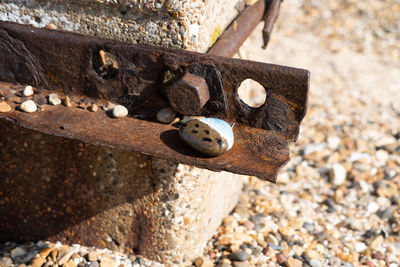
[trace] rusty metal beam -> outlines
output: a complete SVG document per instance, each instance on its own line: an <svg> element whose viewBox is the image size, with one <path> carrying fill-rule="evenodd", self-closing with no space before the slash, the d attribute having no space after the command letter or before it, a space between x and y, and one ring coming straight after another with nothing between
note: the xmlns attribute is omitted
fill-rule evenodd
<svg viewBox="0 0 400 267"><path fill-rule="evenodd" d="M0 113L0 119L6 119L14 122L21 126L49 134L82 140L86 142L131 150L213 170L224 170L237 173L257 176L274 182L279 168L289 160L287 142L296 140L300 123L305 114L307 95L309 84L309 72L305 70L242 60L225 58L178 50L160 48L143 45L130 45L114 41L94 38L77 34L33 28L16 24L0 22L0 81L0 94L12 108L12 112ZM170 105L163 89L177 81L187 72L205 78L211 99L195 115L222 118L234 125L235 145L228 153L215 158L205 157L195 152L181 141L174 126L156 122L156 112ZM23 113L18 108L19 104L27 98L21 96L22 84L29 84L35 87L35 99L44 99L52 92L56 91L61 97L68 96L73 100L74 107L42 105L43 110L35 113ZM239 98L237 90L241 82L248 78L254 79L265 87L267 94L266 104L258 108L252 108L243 103ZM100 106L107 102L121 103L129 109L130 117L117 119L112 118L103 110L93 113L81 108L83 103L95 103ZM102 73L101 58L105 53L114 59L113 66L106 74ZM172 73L172 78L165 83L165 73ZM180 101L191 102L191 99L181 99Z"/></svg>

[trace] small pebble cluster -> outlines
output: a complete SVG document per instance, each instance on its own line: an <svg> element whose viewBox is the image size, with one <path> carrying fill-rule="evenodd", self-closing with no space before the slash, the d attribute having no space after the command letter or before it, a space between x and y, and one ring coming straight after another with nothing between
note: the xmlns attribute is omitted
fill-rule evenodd
<svg viewBox="0 0 400 267"><path fill-rule="evenodd" d="M40 241L36 243L30 242L20 245L10 242L4 244L0 244L0 267L9 267L14 266L23 267L27 266L38 267L59 266L70 267L105 267L128 266L137 267L141 266L152 267L159 267L163 265L154 263L141 257L130 256L105 249L99 249L86 247L75 244L71 246L60 244L62 243L53 243Z"/></svg>
<svg viewBox="0 0 400 267"><path fill-rule="evenodd" d="M57 93L49 93L47 97L45 97L41 94L37 94L35 97L35 92L33 87L27 84L22 91L22 97L15 96L12 100L17 103L21 103L18 107L19 110L27 113L31 113L44 110L44 106L48 104L54 106L59 105L63 103L65 107L72 107L73 105L71 99L68 95L64 96L61 100ZM110 111L110 114L115 118L120 118L128 116L128 110L125 106L112 104L113 103L108 103L102 106L105 111ZM77 104L76 108L86 109L92 112L97 112L99 108L97 104L93 103L85 103L85 101L82 101ZM8 102L7 104L6 98L2 97L0 100L0 113L12 112L12 108Z"/></svg>

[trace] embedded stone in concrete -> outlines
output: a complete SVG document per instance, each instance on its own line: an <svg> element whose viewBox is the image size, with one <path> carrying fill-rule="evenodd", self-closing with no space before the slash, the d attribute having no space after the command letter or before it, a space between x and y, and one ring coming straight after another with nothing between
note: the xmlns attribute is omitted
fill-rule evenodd
<svg viewBox="0 0 400 267"><path fill-rule="evenodd" d="M82 1L78 0L64 1L58 0L54 1L40 0L29 1L25 0L5 0L0 6L0 20L9 21L25 24L29 24L35 27L44 27L50 30L54 29L72 31L94 36L114 39L130 43L152 44L157 46L181 48L196 51L205 52L237 15L238 11L234 8L238 1L225 0L203 1L198 0L192 1L170 0L146 0L140 1L124 0L116 1L106 0Z"/></svg>

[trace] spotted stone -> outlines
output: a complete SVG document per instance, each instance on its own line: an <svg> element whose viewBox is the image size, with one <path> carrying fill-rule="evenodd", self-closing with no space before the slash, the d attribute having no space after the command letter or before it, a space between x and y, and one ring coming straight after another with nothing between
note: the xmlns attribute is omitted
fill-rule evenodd
<svg viewBox="0 0 400 267"><path fill-rule="evenodd" d="M184 142L196 150L210 156L219 156L227 151L232 148L234 142L234 138L232 129L230 125L226 122L222 120L214 118L200 118L196 119L188 118L190 119L183 120L180 128L180 136Z"/></svg>

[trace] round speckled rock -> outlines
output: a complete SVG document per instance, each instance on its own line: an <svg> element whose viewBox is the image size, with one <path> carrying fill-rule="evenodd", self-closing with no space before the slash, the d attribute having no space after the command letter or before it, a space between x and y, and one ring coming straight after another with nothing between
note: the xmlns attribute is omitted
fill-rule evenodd
<svg viewBox="0 0 400 267"><path fill-rule="evenodd" d="M112 110L112 113L113 117L117 118L126 117L128 115L128 111L127 108L121 105L115 105Z"/></svg>
<svg viewBox="0 0 400 267"><path fill-rule="evenodd" d="M30 113L37 111L37 106L34 101L30 100L26 100L28 101L24 101L20 106L20 109L25 112Z"/></svg>
<svg viewBox="0 0 400 267"><path fill-rule="evenodd" d="M179 132L181 137L184 142L196 150L207 155L212 156L219 156L227 151L232 148L234 141L234 137L232 129L230 125L226 122L222 120L214 118L199 118L197 119L189 118L182 121L181 128Z"/></svg>

